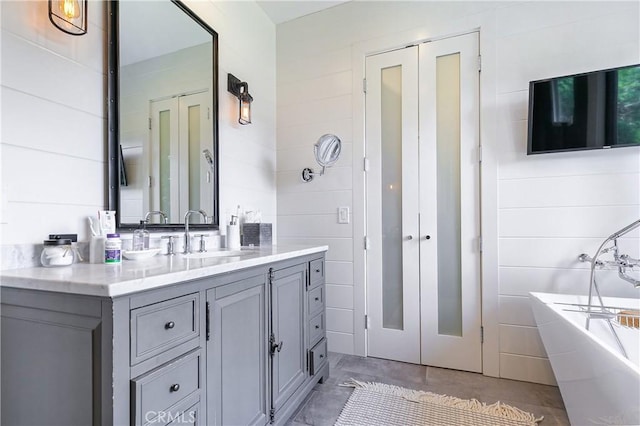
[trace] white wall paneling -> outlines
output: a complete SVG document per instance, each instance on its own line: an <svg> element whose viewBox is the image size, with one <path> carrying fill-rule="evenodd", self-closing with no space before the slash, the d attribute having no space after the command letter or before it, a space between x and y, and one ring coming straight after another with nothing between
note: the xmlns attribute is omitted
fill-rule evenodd
<svg viewBox="0 0 640 426"><path fill-rule="evenodd" d="M518 296L527 297L530 292L542 292L572 294L588 294L589 286L590 270L580 263L580 269L547 267L500 267L499 271L500 281L500 294L507 296ZM616 269L610 270L598 270L596 275L602 295L635 298L639 292L626 282L619 279Z"/></svg>
<svg viewBox="0 0 640 426"><path fill-rule="evenodd" d="M500 376L516 380L535 382L550 385L556 385L556 381L548 358L536 357L506 353L500 353Z"/></svg>
<svg viewBox="0 0 640 426"><path fill-rule="evenodd" d="M340 309L351 310L351 315L353 315L353 286L345 285L339 285L327 284L326 287L326 303L330 305Z"/></svg>
<svg viewBox="0 0 640 426"><path fill-rule="evenodd" d="M327 331L327 340L328 350L334 352L349 354L355 354L354 349L354 342L353 333L343 333L339 332Z"/></svg>
<svg viewBox="0 0 640 426"><path fill-rule="evenodd" d="M541 357L547 357L543 344L536 327L508 325L500 325L500 352L505 353L514 353L528 356Z"/></svg>
<svg viewBox="0 0 640 426"><path fill-rule="evenodd" d="M327 308L327 312L326 325L327 331L330 331L344 333L353 334L354 323L353 312L351 309Z"/></svg>
<svg viewBox="0 0 640 426"><path fill-rule="evenodd" d="M536 325L532 309L531 309L528 297L516 296L509 296L501 295L499 298L500 313L499 315L500 323L504 324L535 327Z"/></svg>

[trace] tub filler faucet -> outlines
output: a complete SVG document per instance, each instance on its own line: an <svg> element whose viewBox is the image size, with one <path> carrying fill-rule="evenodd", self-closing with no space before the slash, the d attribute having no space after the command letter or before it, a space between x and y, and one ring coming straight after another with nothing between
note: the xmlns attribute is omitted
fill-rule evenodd
<svg viewBox="0 0 640 426"><path fill-rule="evenodd" d="M640 288L640 279L636 279L628 274L628 270L633 270L634 267L640 267L640 259L633 258L626 254L619 254L618 239L637 228L640 227L640 219L615 232L611 235L602 243L593 257L591 257L587 254L583 253L577 259L583 262L591 262L591 267L590 300L591 302L591 291L593 286L599 294L595 280L594 271L596 267L602 268L606 266L610 267L614 267L618 269L618 276L622 279L630 283L636 288ZM613 261L599 260L600 255L610 252L613 254ZM604 248L610 242L612 242L612 246Z"/></svg>
<svg viewBox="0 0 640 426"><path fill-rule="evenodd" d="M622 279L630 283L636 288L640 288L640 279L635 279L628 274L628 270L632 270L635 267L640 266L640 259L634 259L628 255L619 253L618 242L618 238L622 237L640 226L640 219L639 219L612 234L603 241L593 257L583 253L578 256L578 260L582 262L590 262L591 266L588 299L586 310L587 315L586 324L586 329L589 330L591 319L602 319L606 320L620 350L623 356L628 358L627 353L618 335L611 322L616 316L609 307L606 306L603 300L596 280L595 273L596 268L613 267L618 268L618 276ZM613 255L613 260L601 260L600 256L611 251ZM594 292L598 300L600 306L594 306L593 301ZM609 247L604 247L610 243L613 244Z"/></svg>

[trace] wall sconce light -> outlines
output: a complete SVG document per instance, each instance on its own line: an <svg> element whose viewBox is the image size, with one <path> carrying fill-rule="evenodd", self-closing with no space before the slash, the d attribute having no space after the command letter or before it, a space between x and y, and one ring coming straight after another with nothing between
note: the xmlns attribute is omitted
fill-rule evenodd
<svg viewBox="0 0 640 426"><path fill-rule="evenodd" d="M78 36L86 34L87 30L87 4L88 0L48 0L49 19L53 25L65 33Z"/></svg>
<svg viewBox="0 0 640 426"><path fill-rule="evenodd" d="M304 182L308 182L312 181L315 175L323 176L325 168L333 166L338 159L341 152L341 140L336 135L330 134L325 134L320 137L314 145L314 154L317 162L322 167L322 171L319 173L314 172L311 168L304 168L301 177Z"/></svg>
<svg viewBox="0 0 640 426"><path fill-rule="evenodd" d="M230 73L228 75L228 91L239 99L239 117L238 122L243 125L250 124L251 122L251 105L253 98L248 91L248 83L242 82Z"/></svg>

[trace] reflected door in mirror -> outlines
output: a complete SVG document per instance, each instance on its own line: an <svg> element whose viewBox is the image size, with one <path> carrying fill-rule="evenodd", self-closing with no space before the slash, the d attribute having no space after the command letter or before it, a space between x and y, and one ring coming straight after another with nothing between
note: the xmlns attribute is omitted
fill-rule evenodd
<svg viewBox="0 0 640 426"><path fill-rule="evenodd" d="M144 203L146 211L157 210L165 211L171 223L180 223L186 211L203 209L212 212L213 172L203 153L211 147L209 94L205 92L177 96L167 99L150 101L151 118L150 127L150 143L142 158L148 159L147 168L150 179L149 186L144 198Z"/></svg>

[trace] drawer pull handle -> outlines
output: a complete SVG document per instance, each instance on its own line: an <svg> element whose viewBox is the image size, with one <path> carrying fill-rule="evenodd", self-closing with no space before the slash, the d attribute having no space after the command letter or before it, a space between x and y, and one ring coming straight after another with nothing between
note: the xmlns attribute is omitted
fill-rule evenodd
<svg viewBox="0 0 640 426"><path fill-rule="evenodd" d="M316 298L313 300L318 301L320 300L319 297L314 297Z"/></svg>
<svg viewBox="0 0 640 426"><path fill-rule="evenodd" d="M170 321L165 324L165 329L173 329L175 327L175 323L172 321Z"/></svg>
<svg viewBox="0 0 640 426"><path fill-rule="evenodd" d="M174 384L170 386L170 392L176 392L180 389L180 385L178 384Z"/></svg>

